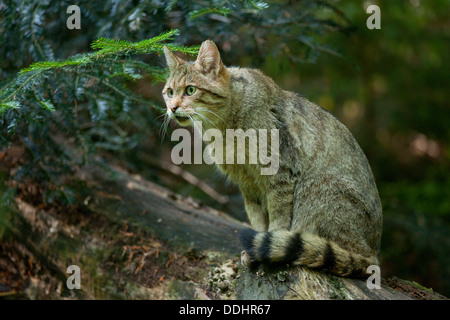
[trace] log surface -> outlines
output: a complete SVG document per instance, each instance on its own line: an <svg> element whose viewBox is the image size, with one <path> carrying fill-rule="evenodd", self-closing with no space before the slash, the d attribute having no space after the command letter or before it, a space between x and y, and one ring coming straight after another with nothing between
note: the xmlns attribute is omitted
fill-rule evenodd
<svg viewBox="0 0 450 320"><path fill-rule="evenodd" d="M12 213L12 225L10 234L0 245L0 249L9 254L0 255L0 267L13 274L21 274L26 280L22 282L20 298L31 299L247 299L383 299L387 300L428 299L444 299L446 298L414 283L394 278L382 281L381 289L368 289L365 279L346 279L300 267L288 268L271 272L258 271L254 272L240 266L239 257L241 248L237 238L237 230L249 226L215 210L190 199L184 198L160 186L118 168L112 168L113 175L95 167L81 171L80 176L93 191L84 201L84 206L73 212L43 210L17 197L15 207L10 209ZM69 290L66 285L68 276L67 267L73 264L78 265L82 272L81 290ZM1 283L1 295L15 295L17 290L10 290Z"/></svg>

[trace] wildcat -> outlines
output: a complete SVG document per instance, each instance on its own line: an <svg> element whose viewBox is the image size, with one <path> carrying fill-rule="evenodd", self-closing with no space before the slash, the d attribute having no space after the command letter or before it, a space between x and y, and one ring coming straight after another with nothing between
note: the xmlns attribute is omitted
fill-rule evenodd
<svg viewBox="0 0 450 320"><path fill-rule="evenodd" d="M164 53L170 71L170 75L162 92L167 108L167 116L181 126L190 126L195 121L202 121L203 128L216 128L225 134L226 129L277 129L279 133L279 171L272 175L260 175L260 164L217 164L220 171L239 186L252 229L240 230L239 237L244 249L241 255L242 262L247 265L257 263L279 263L305 266L324 270L340 276L364 276L369 265L377 265L382 225L382 211L380 199L369 163L360 147L348 129L329 112L295 93L282 90L273 80L256 69L233 67L225 67L215 43L207 39L201 46L197 59L193 62L186 61L175 55L165 46Z"/></svg>

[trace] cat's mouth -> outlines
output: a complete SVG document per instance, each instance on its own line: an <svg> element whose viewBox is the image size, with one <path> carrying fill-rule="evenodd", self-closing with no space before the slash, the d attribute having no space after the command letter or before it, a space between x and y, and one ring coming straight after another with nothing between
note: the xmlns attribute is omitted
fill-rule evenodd
<svg viewBox="0 0 450 320"><path fill-rule="evenodd" d="M190 117L181 115L174 115L175 120L178 124L183 125L187 125L191 121Z"/></svg>
<svg viewBox="0 0 450 320"><path fill-rule="evenodd" d="M187 116L175 115L176 120L183 121L184 121L191 119Z"/></svg>
<svg viewBox="0 0 450 320"><path fill-rule="evenodd" d="M173 120L178 124L182 126L186 126L190 125L191 119L191 118L188 113L180 112L176 113L172 111L168 110L169 117Z"/></svg>

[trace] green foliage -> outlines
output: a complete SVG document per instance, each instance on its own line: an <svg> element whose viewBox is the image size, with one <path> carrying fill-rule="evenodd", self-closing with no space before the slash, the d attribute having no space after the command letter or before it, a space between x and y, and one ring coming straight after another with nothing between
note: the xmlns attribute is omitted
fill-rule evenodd
<svg viewBox="0 0 450 320"><path fill-rule="evenodd" d="M17 100L24 100L29 98L26 94L27 91L38 91L42 88L36 88L36 82L40 81L39 77L44 77L46 72L52 69L65 69L65 71L72 72L66 76L76 79L74 90L76 92L82 89L78 86L84 79L79 77L88 72L95 67L103 66L103 75L107 80L111 77L123 76L124 78L134 80L141 79L138 69L145 71L159 81L163 79L164 72L160 69L155 68L141 61L130 59L119 59L132 55L156 53L161 53L165 41L173 40L174 35L178 34L178 30L174 29L153 38L134 43L123 40L115 40L102 37L91 44L92 49L99 49L98 51L75 56L62 61L43 61L34 63L28 67L21 70L15 80L4 87L0 93L0 101L1 111L3 112L10 108L17 109L20 104ZM192 55L198 52L198 46L192 47L188 47L167 43L166 45L172 50ZM53 103L48 100L37 99L40 105L51 112L55 110ZM108 81L105 81L101 83L107 86L123 96L125 96L125 91L118 87ZM131 98L138 101L140 99L130 94ZM93 78L100 80L100 78Z"/></svg>
<svg viewBox="0 0 450 320"><path fill-rule="evenodd" d="M21 75L27 73L31 71L42 70L46 70L54 68L62 68L72 66L85 66L88 64L93 62L93 59L86 55L82 55L75 57L62 61L43 61L34 63L28 67L20 70L19 74Z"/></svg>
<svg viewBox="0 0 450 320"><path fill-rule="evenodd" d="M193 20L201 16L212 13L224 16L226 17L231 11L231 9L227 8L214 7L212 8L206 8L194 11L189 14L190 19Z"/></svg>
<svg viewBox="0 0 450 320"><path fill-rule="evenodd" d="M19 102L15 101L7 101L3 102L0 102L0 114L5 111L9 109L15 109L19 108L20 104Z"/></svg>
<svg viewBox="0 0 450 320"><path fill-rule="evenodd" d="M131 104L154 105L130 91L125 81L142 79L146 75L158 81L163 81L166 75L165 69L151 66L143 61L133 59L132 55L160 53L165 41L171 41L178 31L171 30L153 38L134 43L127 41L118 41L102 38L93 42L92 47L99 51L76 55L65 60L36 62L29 67L21 70L17 76L4 87L0 93L0 102L2 137L1 142L5 146L14 141L26 146L28 161L15 175L15 181L22 181L25 177L47 184L46 190L43 194L44 202L52 202L56 200L64 204L71 204L80 200L76 195L80 193L61 180L64 174L74 174L74 168L85 163L93 155L100 150L118 151L133 148L137 143L137 137L129 134L130 110ZM56 139L68 139L73 142L75 148L80 147L81 157L73 157ZM199 47L188 47L167 43L170 49L193 55ZM145 117L150 124L155 117L142 108ZM157 111L162 110L154 107Z"/></svg>
<svg viewBox="0 0 450 320"><path fill-rule="evenodd" d="M97 57L107 56L111 54L115 55L126 54L124 55L133 54L147 54L157 52L161 52L164 45L160 42L168 41L172 41L174 36L180 32L176 29L173 29L158 36L140 41L135 44L125 40L115 40L102 37L91 44L91 48L100 50L96 53ZM167 44L166 46L173 51L179 51L186 54L194 55L198 53L199 46L191 47L186 47L175 44Z"/></svg>
<svg viewBox="0 0 450 320"><path fill-rule="evenodd" d="M186 47L173 43L163 43L166 41L172 41L174 36L180 32L176 29L174 29L152 38L133 43L125 40L116 40L103 37L94 41L91 45L91 49L99 49L96 52L77 55L62 61L42 61L31 64L30 66L21 70L18 74L22 75L31 71L43 71L56 68L59 69L77 66L79 71L81 67L88 67L91 63L101 64L103 61L119 63L123 61L117 61L119 57L123 57L132 55L156 53L161 53L164 45L173 51L178 51L186 54L193 55L198 52L199 46ZM155 69L152 69L151 66L140 61L131 60L126 62L130 64L134 63L140 67L149 71L159 72ZM127 75L127 73L122 74Z"/></svg>

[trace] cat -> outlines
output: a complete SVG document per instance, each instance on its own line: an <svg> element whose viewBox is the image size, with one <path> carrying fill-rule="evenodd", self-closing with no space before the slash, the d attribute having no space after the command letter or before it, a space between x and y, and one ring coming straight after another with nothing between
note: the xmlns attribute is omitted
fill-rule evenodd
<svg viewBox="0 0 450 320"><path fill-rule="evenodd" d="M212 40L203 42L195 61L186 61L175 55L165 45L164 53L170 73L162 92L167 108L167 116L181 126L192 126L193 120L200 121L204 128L216 128L225 134L226 129L277 129L279 133L279 168L277 173L272 175L260 175L261 164L217 164L219 170L240 187L249 221L252 227L241 230L238 235L244 249L241 254L241 261L246 265L279 263L317 268L339 276L360 277L365 275L369 265L377 265L382 228L382 208L374 177L366 157L349 130L329 112L296 93L284 91L270 78L257 69L224 66L219 51Z"/></svg>

